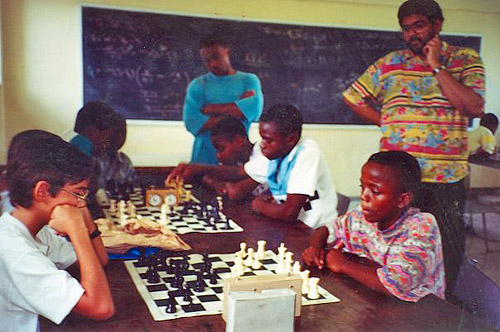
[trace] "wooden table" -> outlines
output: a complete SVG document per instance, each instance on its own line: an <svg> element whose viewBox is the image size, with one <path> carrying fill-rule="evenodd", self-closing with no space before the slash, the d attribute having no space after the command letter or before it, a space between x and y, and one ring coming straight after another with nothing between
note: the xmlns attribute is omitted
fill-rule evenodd
<svg viewBox="0 0 500 332"><path fill-rule="evenodd" d="M321 279L320 284L342 301L338 303L324 304L303 307L301 317L296 319L296 331L320 332L325 331L406 331L495 331L458 306L444 301L434 296L428 296L417 303L406 303L367 289L350 278L327 271L312 270L312 275L318 275ZM180 331L199 332L225 331L225 323L220 315L214 315L157 322L153 320L121 261L111 261L106 270L110 283L116 306L116 313L109 321L97 322L72 314L59 326L41 318L42 331L125 331L129 332L140 331ZM291 225L282 224L253 214L249 211L248 205L225 206L225 213L234 219L246 230L242 233L208 234L187 234L182 237L193 247L193 252L230 253L238 251L240 242L246 242L251 246L256 247L256 241L262 239L266 240L268 249L277 247L283 241L295 257L299 257L302 250L306 248L312 231L303 224Z"/></svg>

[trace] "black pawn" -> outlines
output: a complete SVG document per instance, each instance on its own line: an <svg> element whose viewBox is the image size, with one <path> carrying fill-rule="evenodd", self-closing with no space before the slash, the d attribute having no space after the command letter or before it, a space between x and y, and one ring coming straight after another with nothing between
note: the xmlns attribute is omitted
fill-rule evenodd
<svg viewBox="0 0 500 332"><path fill-rule="evenodd" d="M158 283L160 280L159 274L158 274L156 265L151 265L148 267L147 276L148 276L147 279L149 283Z"/></svg>
<svg viewBox="0 0 500 332"><path fill-rule="evenodd" d="M217 275L215 271L211 271L210 278L210 284L214 285L217 284Z"/></svg>
<svg viewBox="0 0 500 332"><path fill-rule="evenodd" d="M205 283L203 279L203 272L199 271L197 275L197 279L195 284L194 289L197 292L203 292L205 289Z"/></svg>
<svg viewBox="0 0 500 332"><path fill-rule="evenodd" d="M192 300L191 296L192 294L191 290L189 285L188 284L184 290L184 293L183 300L187 302L191 302Z"/></svg>
<svg viewBox="0 0 500 332"><path fill-rule="evenodd" d="M176 312L177 311L176 307L176 303L174 298L171 294L168 299L168 302L166 306L166 313L170 313L171 314Z"/></svg>

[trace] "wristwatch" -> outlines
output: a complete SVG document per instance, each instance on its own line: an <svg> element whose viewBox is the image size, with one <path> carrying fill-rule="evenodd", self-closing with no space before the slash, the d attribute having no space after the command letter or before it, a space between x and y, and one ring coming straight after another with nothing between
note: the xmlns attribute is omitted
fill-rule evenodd
<svg viewBox="0 0 500 332"><path fill-rule="evenodd" d="M435 77L439 72L441 72L442 70L446 70L446 67L442 65L440 65L440 66L433 69L432 72Z"/></svg>

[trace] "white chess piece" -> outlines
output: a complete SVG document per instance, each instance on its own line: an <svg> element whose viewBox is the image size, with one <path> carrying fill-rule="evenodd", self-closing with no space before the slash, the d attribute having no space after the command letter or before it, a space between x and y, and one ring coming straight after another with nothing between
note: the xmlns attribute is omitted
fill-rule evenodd
<svg viewBox="0 0 500 332"><path fill-rule="evenodd" d="M244 262L244 265L247 266L251 266L253 265L254 257L254 249L252 248L248 248L247 253L247 257Z"/></svg>
<svg viewBox="0 0 500 332"><path fill-rule="evenodd" d="M300 275L302 279L302 294L307 294L309 291L309 276L310 272L309 270L305 270L300 272Z"/></svg>
<svg viewBox="0 0 500 332"><path fill-rule="evenodd" d="M299 274L301 271L301 266L299 261L295 261L292 268L292 273L295 274Z"/></svg>
<svg viewBox="0 0 500 332"><path fill-rule="evenodd" d="M160 216L159 223L162 225L167 225L169 221L167 214L168 204L162 204L160 211Z"/></svg>
<svg viewBox="0 0 500 332"><path fill-rule="evenodd" d="M282 258L283 260L285 256L285 252L287 251L287 249L284 245L284 243L281 243L277 250L278 250L278 256Z"/></svg>
<svg viewBox="0 0 500 332"><path fill-rule="evenodd" d="M130 201L128 201L127 211L130 217L135 217L136 215L136 208L134 204Z"/></svg>
<svg viewBox="0 0 500 332"><path fill-rule="evenodd" d="M237 256L234 261L235 265L233 265L237 268L235 269L236 273L237 278L238 277L244 274L245 267L243 264L243 259L238 256Z"/></svg>
<svg viewBox="0 0 500 332"><path fill-rule="evenodd" d="M285 254L284 265L285 273L291 273L292 271L293 257L293 253L291 252L286 252Z"/></svg>
<svg viewBox="0 0 500 332"><path fill-rule="evenodd" d="M111 214L115 214L117 212L117 208L116 201L115 199L110 199L110 206L109 211Z"/></svg>
<svg viewBox="0 0 500 332"><path fill-rule="evenodd" d="M266 241L262 240L259 240L257 243L258 247L257 251L257 255L256 253L258 259L264 259L266 255L265 253L265 249Z"/></svg>
<svg viewBox="0 0 500 332"><path fill-rule="evenodd" d="M253 263L251 267L253 268L251 269L257 270L261 268L262 266L262 265L258 257L255 257L258 255L256 254L255 253Z"/></svg>
<svg viewBox="0 0 500 332"><path fill-rule="evenodd" d="M320 296L318 292L318 288L319 278L315 277L311 277L310 279L309 277L309 292L307 293L307 297L310 299L318 299Z"/></svg>
<svg viewBox="0 0 500 332"><path fill-rule="evenodd" d="M128 218L129 216L127 214L123 213L122 215L121 213L120 217L119 222L121 226L125 226L128 222Z"/></svg>
<svg viewBox="0 0 500 332"><path fill-rule="evenodd" d="M277 273L275 274L280 274L285 273L285 266L284 257L282 256L278 256L278 260L275 272Z"/></svg>
<svg viewBox="0 0 500 332"><path fill-rule="evenodd" d="M240 250L241 251L237 252L237 255L242 259L244 259L245 258L247 254L246 253L247 244L245 242L241 242L240 245Z"/></svg>

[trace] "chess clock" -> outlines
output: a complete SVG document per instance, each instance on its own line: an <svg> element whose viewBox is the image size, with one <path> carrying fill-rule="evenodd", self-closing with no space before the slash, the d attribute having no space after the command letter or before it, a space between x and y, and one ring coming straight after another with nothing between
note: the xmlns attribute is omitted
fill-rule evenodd
<svg viewBox="0 0 500 332"><path fill-rule="evenodd" d="M169 205L173 206L178 204L179 200L179 195L178 191L174 188L151 188L146 191L146 195L145 202L147 206L160 207L163 203L167 203Z"/></svg>

